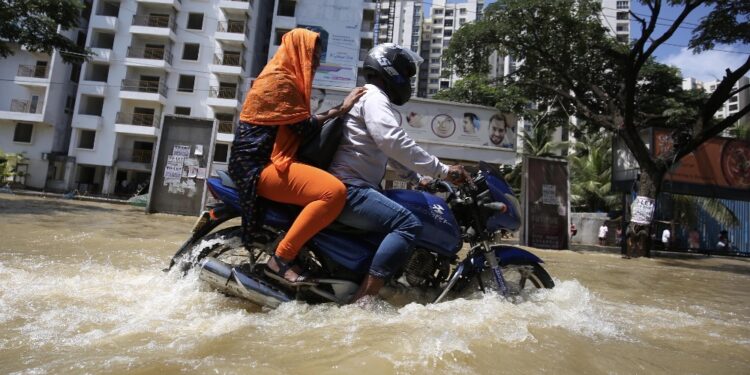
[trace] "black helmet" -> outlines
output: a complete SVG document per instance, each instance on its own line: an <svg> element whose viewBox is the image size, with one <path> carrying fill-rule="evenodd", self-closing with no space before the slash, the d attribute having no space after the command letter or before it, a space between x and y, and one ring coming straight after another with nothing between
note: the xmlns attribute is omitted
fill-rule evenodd
<svg viewBox="0 0 750 375"><path fill-rule="evenodd" d="M410 78L416 74L418 65L424 60L414 52L399 45L392 43L385 43L374 47L369 52L363 63L363 68L367 78L373 74L382 78L385 84L384 90L391 102L397 105L402 105L410 99L411 95L411 85Z"/></svg>

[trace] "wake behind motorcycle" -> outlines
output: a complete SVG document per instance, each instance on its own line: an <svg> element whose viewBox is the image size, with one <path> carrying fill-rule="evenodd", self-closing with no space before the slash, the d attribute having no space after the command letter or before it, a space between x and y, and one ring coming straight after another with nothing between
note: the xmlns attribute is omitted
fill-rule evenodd
<svg viewBox="0 0 750 375"><path fill-rule="evenodd" d="M423 233L415 240L415 249L401 271L392 278L381 292L381 296L392 295L394 291L416 291L423 295L435 296L428 301L436 303L447 299L465 296L475 292L495 292L507 297L519 295L526 289L554 287L554 282L542 265L543 261L532 253L517 247L491 243L494 233L502 229L516 231L521 223L519 204L499 170L488 163L480 162L479 169L471 184L455 187L445 181L435 180L430 189L448 194L445 199L425 191L409 190L385 190L384 194L413 212L423 222ZM284 302L299 300L309 303L348 303L369 269L370 262L384 235L359 231L336 221L312 238L301 250L296 263L315 280L313 285L291 287L265 275L264 268L298 211L296 207L267 201L261 230L252 233L250 243L243 245L240 225L216 230L221 224L240 216L239 197L234 184L226 173L219 171L219 176L208 180L209 191L218 202L200 216L193 229L192 235L172 258L169 268L177 267L183 272L197 267L200 279L222 292L245 299L262 306L273 308ZM468 252L461 252L464 242L469 245Z"/></svg>

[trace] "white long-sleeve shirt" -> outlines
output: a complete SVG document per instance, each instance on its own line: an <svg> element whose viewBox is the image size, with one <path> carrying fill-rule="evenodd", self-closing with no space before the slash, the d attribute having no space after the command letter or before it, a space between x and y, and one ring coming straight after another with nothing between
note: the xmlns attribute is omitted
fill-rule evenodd
<svg viewBox="0 0 750 375"><path fill-rule="evenodd" d="M390 159L415 172L425 175L441 178L447 175L449 167L440 162L438 158L428 153L409 137L398 122L386 94L375 85L366 84L367 91L345 116L345 126L340 144L328 171L348 185L378 187L385 173L386 165Z"/></svg>

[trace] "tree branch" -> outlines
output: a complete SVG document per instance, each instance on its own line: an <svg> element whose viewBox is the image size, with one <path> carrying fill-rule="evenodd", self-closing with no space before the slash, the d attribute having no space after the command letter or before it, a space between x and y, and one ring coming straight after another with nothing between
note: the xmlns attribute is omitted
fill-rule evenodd
<svg viewBox="0 0 750 375"><path fill-rule="evenodd" d="M690 140L686 145L675 152L675 156L672 163L669 165L676 163L683 157L694 151L696 149L702 144L710 139L719 135L720 133L750 112L750 105L747 105L732 115L725 118L718 123L704 130Z"/></svg>
<svg viewBox="0 0 750 375"><path fill-rule="evenodd" d="M668 40L682 24L688 15L705 1L700 0L694 2L686 1L685 7L666 32L652 42L646 51L641 54L636 62L636 71L640 69L640 68L655 51L658 47ZM652 15L652 22L658 20L658 13L656 16Z"/></svg>
<svg viewBox="0 0 750 375"><path fill-rule="evenodd" d="M749 55L744 64L732 72L732 71L728 69L726 70L727 74L718 85L705 104L702 108L700 117L703 122L702 126L709 124L715 113L719 109L720 109L729 98L734 95L733 85L750 70L750 57ZM703 132L706 128L702 128Z"/></svg>

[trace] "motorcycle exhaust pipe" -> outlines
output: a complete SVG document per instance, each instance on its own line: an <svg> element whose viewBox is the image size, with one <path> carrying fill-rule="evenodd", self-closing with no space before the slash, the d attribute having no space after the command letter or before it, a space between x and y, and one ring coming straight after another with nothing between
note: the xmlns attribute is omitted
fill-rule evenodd
<svg viewBox="0 0 750 375"><path fill-rule="evenodd" d="M243 273L223 262L211 257L208 257L201 261L200 266L199 279L207 283L216 289L227 294L246 299L259 305L274 308L278 307L281 303L292 301L291 297L261 280Z"/></svg>

